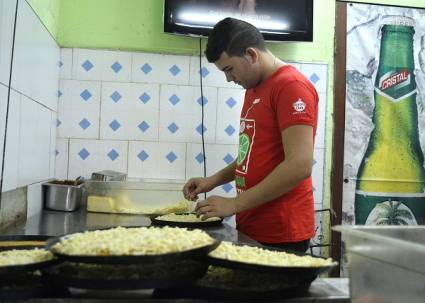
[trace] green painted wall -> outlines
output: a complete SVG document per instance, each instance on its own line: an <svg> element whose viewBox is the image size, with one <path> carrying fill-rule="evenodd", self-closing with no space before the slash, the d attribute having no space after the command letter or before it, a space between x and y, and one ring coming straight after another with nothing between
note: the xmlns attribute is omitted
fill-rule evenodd
<svg viewBox="0 0 425 303"><path fill-rule="evenodd" d="M30 5L42 21L53 37L57 40L57 35L59 27L59 14L60 10L61 0L26 0Z"/></svg>
<svg viewBox="0 0 425 303"><path fill-rule="evenodd" d="M60 22L58 36L58 43L64 47L73 47L130 50L179 54L197 54L199 50L199 39L190 37L176 36L163 33L162 21L163 9L163 0L62 0L60 8ZM335 0L320 0L323 4L315 7L314 25L316 30L313 43L274 43L270 45L271 50L287 60L304 60L318 62L328 62L332 60L334 15Z"/></svg>

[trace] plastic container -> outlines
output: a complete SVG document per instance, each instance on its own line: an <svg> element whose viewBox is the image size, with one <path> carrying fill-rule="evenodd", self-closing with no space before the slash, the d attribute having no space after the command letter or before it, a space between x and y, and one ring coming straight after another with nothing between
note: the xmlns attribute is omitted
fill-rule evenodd
<svg viewBox="0 0 425 303"><path fill-rule="evenodd" d="M93 212L117 213L138 214L163 214L173 212L183 212L192 211L193 203L184 199L182 192L184 183L173 181L166 181L158 182L135 180L129 180L123 181L98 181L90 180L86 181L87 197L87 210Z"/></svg>
<svg viewBox="0 0 425 303"><path fill-rule="evenodd" d="M414 303L425 302L425 226L408 226L404 227L398 226L337 226L332 229L342 233L348 260L348 267L350 282L351 301L366 302L377 302L396 303L405 302Z"/></svg>

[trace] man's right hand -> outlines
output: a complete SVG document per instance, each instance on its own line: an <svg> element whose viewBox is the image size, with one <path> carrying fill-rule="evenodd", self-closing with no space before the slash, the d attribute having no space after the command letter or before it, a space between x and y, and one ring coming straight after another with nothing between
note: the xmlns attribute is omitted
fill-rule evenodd
<svg viewBox="0 0 425 303"><path fill-rule="evenodd" d="M202 193L206 193L214 188L214 186L211 181L211 177L202 178L204 177L198 177L196 178L192 178L187 181L183 188L183 194L186 200L195 201L198 199L198 194Z"/></svg>

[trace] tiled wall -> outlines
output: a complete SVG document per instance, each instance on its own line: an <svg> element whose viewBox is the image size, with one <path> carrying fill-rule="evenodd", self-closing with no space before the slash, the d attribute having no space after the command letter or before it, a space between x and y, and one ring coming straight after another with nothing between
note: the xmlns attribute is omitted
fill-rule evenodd
<svg viewBox="0 0 425 303"><path fill-rule="evenodd" d="M58 66L59 58L59 47L25 0L19 0L14 47L7 130L7 137L3 186L3 191L8 191L29 185L41 187L38 183L54 176L56 134L57 96L59 72ZM16 0L1 1L1 16L0 83L0 140L3 144L7 99L9 88L10 60L13 38L13 26L16 4ZM41 209L41 197L37 193L37 197L28 197L32 202L28 206L28 215L33 214Z"/></svg>
<svg viewBox="0 0 425 303"><path fill-rule="evenodd" d="M95 170L111 169L127 173L129 177L185 180L193 176L201 176L203 172L201 133L205 134L207 174L211 174L235 159L237 151L239 122L239 114L242 106L244 91L239 87L226 81L223 73L203 58L201 70L198 57L154 54L150 53L78 49L62 49L57 127L58 141L56 155L56 177L61 178L75 178L81 175L87 177ZM315 161L313 172L316 208L322 208L325 114L327 78L327 66L318 64L294 64L315 84L320 96L319 124L314 155ZM215 190L213 194L235 195L234 183L229 183ZM203 81L205 123L201 124L201 106L200 75Z"/></svg>
<svg viewBox="0 0 425 303"><path fill-rule="evenodd" d="M207 164L207 174L211 174L235 159L238 141L239 115L242 106L244 90L224 80L224 74L203 59L203 70L199 71L199 57L78 49L62 49L57 128L58 139L56 163L56 176L62 178L74 178L80 175L87 177L95 170L112 169L128 173L128 177L185 180L192 176L202 175L203 164L201 142L201 132L205 135ZM324 102L322 102L319 126L316 142L314 173L317 203L321 203L324 137ZM315 83L322 100L326 100L326 84L327 66L314 64L294 64ZM201 124L201 108L200 73L203 78L205 122ZM221 194L235 194L233 183L216 190Z"/></svg>

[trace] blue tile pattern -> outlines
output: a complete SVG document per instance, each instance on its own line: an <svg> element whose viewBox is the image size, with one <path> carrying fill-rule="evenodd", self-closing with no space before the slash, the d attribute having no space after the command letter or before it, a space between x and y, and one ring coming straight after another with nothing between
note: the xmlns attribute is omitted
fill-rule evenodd
<svg viewBox="0 0 425 303"><path fill-rule="evenodd" d="M149 130L150 125L145 121L141 122L138 126L139 129L143 132L145 132L148 128Z"/></svg>
<svg viewBox="0 0 425 303"><path fill-rule="evenodd" d="M226 164L229 164L234 161L234 159L230 154L226 154L226 155L223 159Z"/></svg>
<svg viewBox="0 0 425 303"><path fill-rule="evenodd" d="M174 64L169 70L172 75L175 76L179 74L181 70L180 69L177 65Z"/></svg>
<svg viewBox="0 0 425 303"><path fill-rule="evenodd" d="M237 103L234 98L230 97L227 101L226 99L226 103L229 108L233 108Z"/></svg>
<svg viewBox="0 0 425 303"><path fill-rule="evenodd" d="M169 152L166 156L167 160L171 163L173 163L177 158L176 154L175 153L171 151L172 152Z"/></svg>
<svg viewBox="0 0 425 303"><path fill-rule="evenodd" d="M88 60L87 60L80 66L82 66L84 70L88 72L90 70L95 66Z"/></svg>
<svg viewBox="0 0 425 303"><path fill-rule="evenodd" d="M179 128L173 121L168 127L168 130L172 133L174 134Z"/></svg>
<svg viewBox="0 0 425 303"><path fill-rule="evenodd" d="M118 121L114 119L109 125L109 126L114 132L120 128L121 126L121 125Z"/></svg>
<svg viewBox="0 0 425 303"><path fill-rule="evenodd" d="M82 160L88 159L87 158L90 154L88 150L84 148L82 148L78 154Z"/></svg>
<svg viewBox="0 0 425 303"><path fill-rule="evenodd" d="M152 71L152 67L147 63L145 63L141 68L141 69L146 75L150 73Z"/></svg>
<svg viewBox="0 0 425 303"><path fill-rule="evenodd" d="M85 101L88 101L92 96L92 95L89 90L86 89L80 93L80 97Z"/></svg>
<svg viewBox="0 0 425 303"><path fill-rule="evenodd" d="M320 79L320 77L315 73L313 73L309 78L310 81L314 84L316 84Z"/></svg>
<svg viewBox="0 0 425 303"><path fill-rule="evenodd" d="M204 106L208 103L208 99L204 96L203 98L201 97L200 96L197 100L197 103L202 106L203 104Z"/></svg>
<svg viewBox="0 0 425 303"><path fill-rule="evenodd" d="M202 67L201 70L198 71L198 72L202 77L203 78L207 77L210 72L209 71L206 67Z"/></svg>
<svg viewBox="0 0 425 303"><path fill-rule="evenodd" d="M118 158L119 154L118 153L115 149L113 149L106 155L113 161L117 160L115 159Z"/></svg>
<svg viewBox="0 0 425 303"><path fill-rule="evenodd" d="M123 97L116 91L113 91L115 92L111 94L110 98L116 103Z"/></svg>
<svg viewBox="0 0 425 303"><path fill-rule="evenodd" d="M111 69L116 73L117 73L122 69L122 65L117 61L112 65L111 64Z"/></svg>
<svg viewBox="0 0 425 303"><path fill-rule="evenodd" d="M91 123L85 118L83 118L79 123L80 127L84 130L86 130L89 126L90 128Z"/></svg>
<svg viewBox="0 0 425 303"><path fill-rule="evenodd" d="M235 129L232 125L228 125L225 130L226 134L229 136L233 135L233 132L234 134L236 130Z"/></svg>
<svg viewBox="0 0 425 303"><path fill-rule="evenodd" d="M229 183L222 185L222 189L227 193L229 193L233 188L233 186Z"/></svg>
<svg viewBox="0 0 425 303"><path fill-rule="evenodd" d="M177 95L173 94L169 99L169 100L172 105L176 105L180 100L180 99Z"/></svg>
<svg viewBox="0 0 425 303"><path fill-rule="evenodd" d="M146 160L149 156L143 149L137 156L142 162Z"/></svg>
<svg viewBox="0 0 425 303"><path fill-rule="evenodd" d="M201 124L200 124L196 127L196 131L201 135L207 131L207 128Z"/></svg>
<svg viewBox="0 0 425 303"><path fill-rule="evenodd" d="M195 158L199 164L200 164L204 162L204 158L203 153L199 153Z"/></svg>
<svg viewBox="0 0 425 303"><path fill-rule="evenodd" d="M139 100L143 102L145 105L148 101L149 103L149 101L151 98L147 93L143 93L139 98Z"/></svg>

